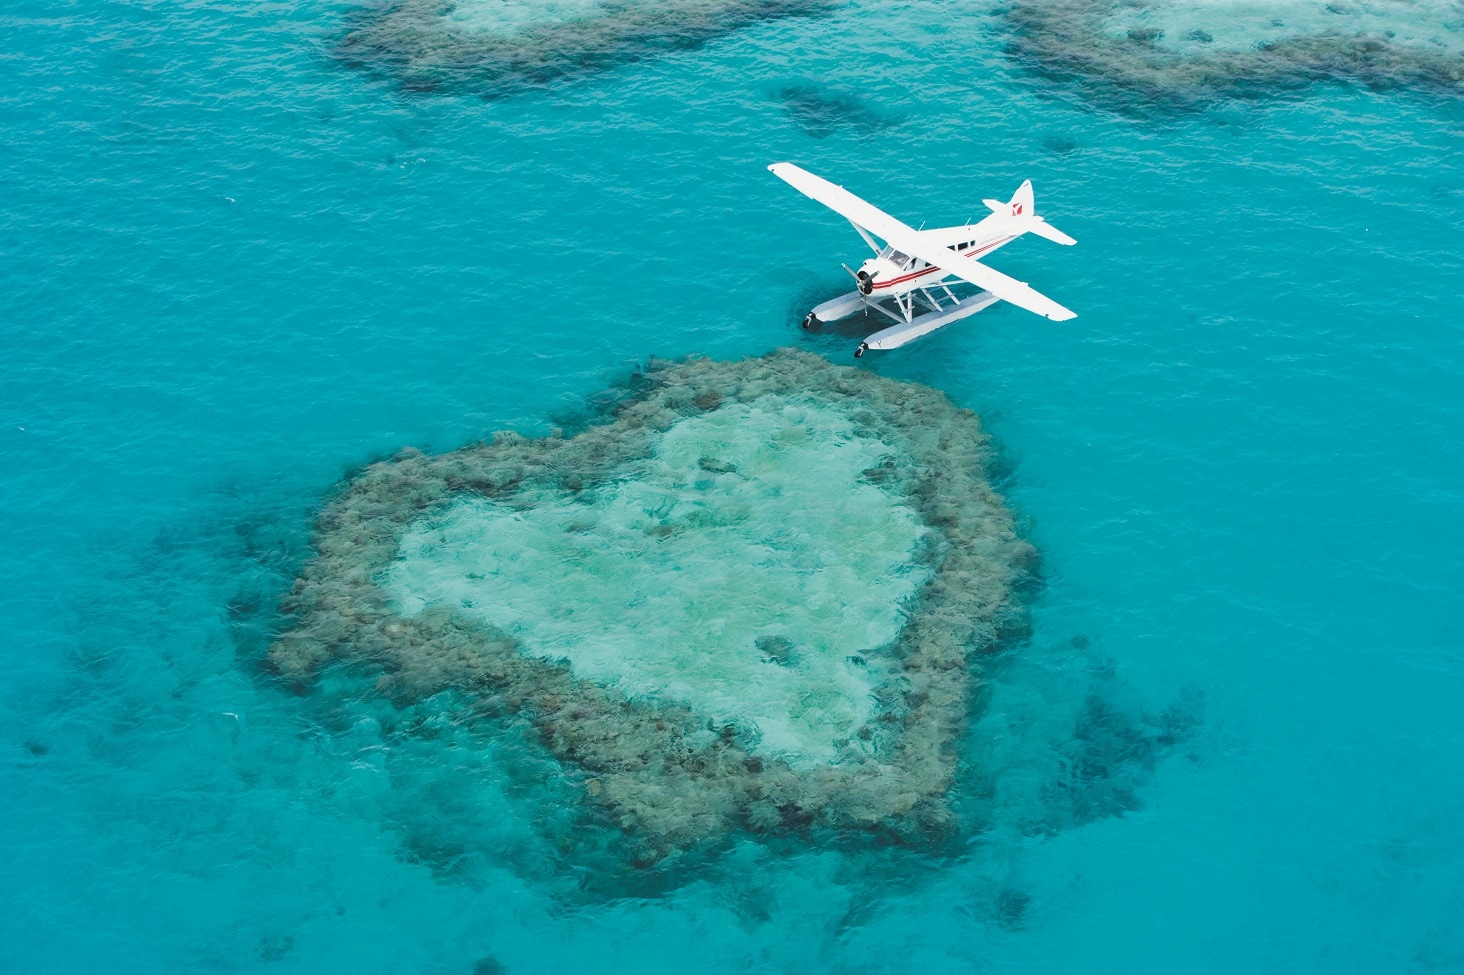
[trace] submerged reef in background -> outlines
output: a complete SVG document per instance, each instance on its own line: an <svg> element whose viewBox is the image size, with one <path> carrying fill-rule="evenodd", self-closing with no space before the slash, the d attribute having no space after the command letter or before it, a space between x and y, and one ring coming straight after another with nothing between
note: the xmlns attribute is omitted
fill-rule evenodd
<svg viewBox="0 0 1464 975"><path fill-rule="evenodd" d="M737 362L655 363L604 417L574 435L529 439L510 433L436 457L409 450L349 478L319 518L312 556L284 603L291 625L269 651L273 669L303 686L337 671L373 676L375 693L411 711L440 701L466 725L492 724L540 743L564 786L627 838L628 858L641 867L740 835L791 835L819 828L936 848L961 833L948 799L982 654L1027 632L1019 591L1036 576L1036 552L1016 533L1010 511L984 478L991 448L976 416L930 388L883 378L803 353L782 351Z"/></svg>
<svg viewBox="0 0 1464 975"><path fill-rule="evenodd" d="M997 8L1010 30L1009 51L1016 59L1052 79L1075 83L1085 97L1117 109L1198 108L1230 97L1259 97L1328 80L1349 80L1379 89L1402 88L1460 94L1464 89L1464 18L1451 0L1292 0L1279 4L1245 0L1217 4L1187 0L1014 0ZM407 90L463 92L494 96L631 62L669 50L687 49L762 20L818 14L838 6L833 0L381 0L354 15L334 54L344 62L388 77ZM900 120L875 114L850 94L802 84L779 93L793 122L816 139L844 127L866 136Z"/></svg>
<svg viewBox="0 0 1464 975"><path fill-rule="evenodd" d="M867 100L852 92L808 81L801 81L783 86L776 93L789 120L802 132L812 138L821 140L841 131L864 137L874 136L902 120L898 117L873 109Z"/></svg>
<svg viewBox="0 0 1464 975"><path fill-rule="evenodd" d="M1231 97L1255 98L1330 80L1355 81L1375 89L1401 88L1464 95L1464 21L1457 4L1436 2L1295 0L1282 4L1239 3L1215 4L1153 0L1017 0L1003 10L1012 32L1009 50L1019 60L1051 78L1074 82L1087 99L1121 110L1200 108Z"/></svg>
<svg viewBox="0 0 1464 975"><path fill-rule="evenodd" d="M361 13L336 49L337 56L348 63L385 74L410 91L465 91L494 96L636 60L668 50L688 49L761 20L818 13L832 7L832 0L388 0Z"/></svg>

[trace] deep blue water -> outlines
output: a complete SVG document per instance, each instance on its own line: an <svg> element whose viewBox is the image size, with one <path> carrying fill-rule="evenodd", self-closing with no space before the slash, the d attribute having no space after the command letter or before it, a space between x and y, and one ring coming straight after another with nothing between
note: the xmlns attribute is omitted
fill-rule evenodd
<svg viewBox="0 0 1464 975"><path fill-rule="evenodd" d="M0 328L0 607L6 675L0 695L0 971L489 972L638 971L1464 972L1464 246L1464 104L1448 97L1337 84L1184 112L1121 114L1017 68L979 5L853 3L825 17L762 22L700 47L499 98L415 93L330 58L347 5L19 0L0 15ZM961 857L870 882L841 852L740 850L724 870L658 897L566 905L543 876L531 823L496 765L495 743L464 739L460 750L390 739L372 719L322 729L304 703L258 675L272 606L304 554L319 499L351 468L409 445L445 450L504 427L537 434L651 357L739 357L793 344L848 362L856 332L796 328L808 305L836 292L862 245L844 224L770 177L764 165L786 157L827 175L911 221L959 222L1031 177L1040 209L1079 246L1021 240L993 262L1080 312L1061 325L1004 306L860 367L934 385L985 416L1011 472L1002 485L1046 560L1031 642L994 665L971 745L989 824ZM1092 812L1037 830L1062 755L1102 766ZM1200 722L1182 741L1151 748L1128 731L1175 701ZM413 854L436 843L466 850L461 870ZM1129 717L1094 728L1093 707ZM832 92L811 109L795 93Z"/></svg>

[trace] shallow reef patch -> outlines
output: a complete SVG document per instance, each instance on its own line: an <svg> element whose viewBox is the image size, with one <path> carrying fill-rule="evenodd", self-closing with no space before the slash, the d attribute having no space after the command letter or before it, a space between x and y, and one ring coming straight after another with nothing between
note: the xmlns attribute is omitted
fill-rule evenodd
<svg viewBox="0 0 1464 975"><path fill-rule="evenodd" d="M1206 696L1198 686L1182 686L1167 705L1155 708L1122 679L1113 660L1091 651L1087 636L1054 647L1025 646L1022 654L1007 654L990 666L982 690L994 699L979 709L968 750L974 768L959 780L965 792L956 800L977 831L989 836L1045 837L1144 809L1144 789L1163 763L1179 756L1199 765L1205 763L1215 744L1213 729L1206 728Z"/></svg>
<svg viewBox="0 0 1464 975"><path fill-rule="evenodd" d="M1203 722L1204 694L1196 687L1182 687L1172 703L1158 711L1122 706L1102 690L1094 689L1085 700L1072 729L1072 738L1059 751L1059 773L1047 786L1049 819L1036 828L1048 834L1111 816L1119 816L1144 808L1139 789L1165 755L1190 742Z"/></svg>
<svg viewBox="0 0 1464 975"><path fill-rule="evenodd" d="M407 90L461 92L493 96L630 62L668 50L687 49L762 20L815 14L833 7L832 0L410 0L386 0L359 13L334 52L344 62L390 77Z"/></svg>
<svg viewBox="0 0 1464 975"><path fill-rule="evenodd" d="M931 388L894 381L796 351L739 361L656 362L604 417L573 435L531 439L508 433L437 457L410 451L366 468L344 483L319 516L312 557L284 602L291 624L269 651L272 668L303 688L341 670L371 678L374 695L409 710L451 708L450 721L513 728L536 741L580 805L616 828L634 865L643 867L739 836L795 836L822 829L931 849L961 833L948 799L982 654L1026 632L1020 589L1035 573L1036 555L985 476L991 446L976 417Z"/></svg>
<svg viewBox="0 0 1464 975"><path fill-rule="evenodd" d="M1456 4L1389 0L1349 3L1297 0L1280 5L1245 2L1211 3L1171 0L1017 0L1003 10L1011 31L1009 51L1021 62L1054 79L1073 83L1085 98L1122 111L1201 108L1227 98L1257 98L1329 80L1351 81L1377 89L1405 89L1457 96L1464 93L1464 23Z"/></svg>
<svg viewBox="0 0 1464 975"><path fill-rule="evenodd" d="M819 141L840 132L847 132L862 137L873 136L901 121L898 117L873 109L867 100L852 92L809 81L801 81L784 85L775 92L790 122L803 133Z"/></svg>

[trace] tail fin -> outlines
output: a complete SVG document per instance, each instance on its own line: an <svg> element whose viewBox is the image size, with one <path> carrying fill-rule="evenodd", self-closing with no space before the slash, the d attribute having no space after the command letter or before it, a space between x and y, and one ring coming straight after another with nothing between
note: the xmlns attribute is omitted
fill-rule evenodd
<svg viewBox="0 0 1464 975"><path fill-rule="evenodd" d="M1035 214L1034 194L1031 181L1027 180L1023 182L1009 202L1005 203L992 199L982 201L993 213L1006 214L1020 221L1024 225L1021 232L1031 232L1060 244L1073 245L1076 241L1049 224L1041 217Z"/></svg>
<svg viewBox="0 0 1464 975"><path fill-rule="evenodd" d="M1029 179L1023 182L1009 202L1005 203L994 199L986 199L982 202L994 213L1009 215L1013 217L1022 217L1034 215L1034 197L1031 183Z"/></svg>
<svg viewBox="0 0 1464 975"><path fill-rule="evenodd" d="M1030 217L1035 215L1034 196L1031 180L1026 180L1021 185L1009 202L1009 213L1015 217Z"/></svg>

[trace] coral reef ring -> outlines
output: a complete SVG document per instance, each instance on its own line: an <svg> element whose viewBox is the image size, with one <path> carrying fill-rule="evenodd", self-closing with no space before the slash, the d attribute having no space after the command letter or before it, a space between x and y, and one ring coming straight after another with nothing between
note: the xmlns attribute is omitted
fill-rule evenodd
<svg viewBox="0 0 1464 975"><path fill-rule="evenodd" d="M1037 554L1016 532L1010 511L984 477L991 446L976 417L936 391L787 350L737 362L657 362L618 398L612 414L574 435L529 439L510 433L436 457L409 450L348 480L320 514L312 557L283 604L293 624L271 647L270 662L277 673L306 687L328 666L376 674L364 687L395 701L421 703L442 694L492 719L527 724L568 775L594 782L584 800L659 856L735 834L819 828L888 835L911 844L939 843L961 831L947 798L982 654L1025 629L1019 583L1033 575Z"/></svg>

